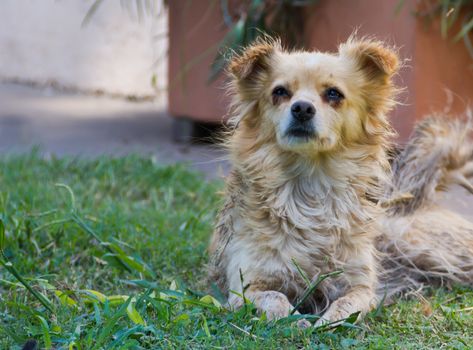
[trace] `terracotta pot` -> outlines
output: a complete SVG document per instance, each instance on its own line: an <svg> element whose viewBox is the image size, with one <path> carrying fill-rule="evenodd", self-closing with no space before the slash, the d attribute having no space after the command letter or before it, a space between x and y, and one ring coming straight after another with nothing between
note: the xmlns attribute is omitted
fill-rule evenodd
<svg viewBox="0 0 473 350"><path fill-rule="evenodd" d="M169 2L169 94L169 111L173 116L190 118L197 121L210 122L221 122L226 110L227 102L223 89L223 77L212 83L208 84L209 68L218 50L218 45L226 33L227 28L224 23L218 0L209 1L203 0L174 0Z"/></svg>
<svg viewBox="0 0 473 350"><path fill-rule="evenodd" d="M370 35L387 41L399 47L400 56L407 60L397 79L398 86L406 86L406 91L400 96L401 103L392 114L392 121L402 140L408 136L415 121L428 113L444 110L449 103L445 89L450 89L455 97L450 105L450 111L462 113L473 92L473 62L462 42L454 43L450 40L441 38L438 21L427 26L412 14L415 9L416 2L407 3L397 15L395 10L400 0L387 0L327 1L323 0L305 10L304 40L307 48L332 51L357 28L359 35ZM211 84L207 83L209 68L217 51L218 44L227 31L223 21L219 1L176 0L169 3L169 30L170 38L169 71L169 111L174 117L207 122L223 122L229 100L224 93L222 78ZM455 27L451 33L457 33Z"/></svg>

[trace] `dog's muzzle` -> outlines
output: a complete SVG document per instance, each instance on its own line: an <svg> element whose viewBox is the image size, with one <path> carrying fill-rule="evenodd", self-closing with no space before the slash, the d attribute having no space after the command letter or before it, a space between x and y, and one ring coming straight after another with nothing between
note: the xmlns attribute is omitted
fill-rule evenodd
<svg viewBox="0 0 473 350"><path fill-rule="evenodd" d="M302 101L296 101L291 107L291 113L292 119L286 131L286 136L293 137L308 139L315 137L316 133L314 124L313 120L316 114L316 110L313 104L308 102Z"/></svg>

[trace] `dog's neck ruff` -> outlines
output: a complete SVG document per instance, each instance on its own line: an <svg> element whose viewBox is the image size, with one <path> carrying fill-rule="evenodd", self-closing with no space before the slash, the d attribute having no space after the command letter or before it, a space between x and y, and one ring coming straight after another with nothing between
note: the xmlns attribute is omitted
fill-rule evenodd
<svg viewBox="0 0 473 350"><path fill-rule="evenodd" d="M328 156L320 157L316 159L304 159L299 155L278 149L275 145L267 144L261 146L257 151L245 159L241 159L235 164L248 198L247 202L258 207L267 209L269 217L280 222L285 222L288 226L302 230L322 232L352 232L354 226L361 226L371 222L377 212L374 203L366 198L368 192L372 192L376 185L376 181L386 175L378 159L364 152L356 151L345 151Z"/></svg>

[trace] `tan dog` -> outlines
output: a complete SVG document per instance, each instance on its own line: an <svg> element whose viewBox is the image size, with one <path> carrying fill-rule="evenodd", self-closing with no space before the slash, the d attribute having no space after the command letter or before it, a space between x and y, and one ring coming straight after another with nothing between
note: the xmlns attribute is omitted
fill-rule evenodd
<svg viewBox="0 0 473 350"><path fill-rule="evenodd" d="M365 313L377 304L379 292L389 285L389 293L409 288L407 281L421 282L425 278L437 277L471 283L473 279L473 225L441 209L433 214L429 207L437 187L455 182L471 187L463 175L472 175L473 148L465 141L466 133L460 125L431 120L421 127L413 141L395 162L395 179L391 182L391 170L387 153L393 133L385 114L393 107L397 90L391 79L400 66L396 52L377 41L350 39L340 46L337 54L283 50L277 41L264 39L249 47L230 63L231 85L234 101L231 109L233 130L228 142L233 169L227 181L226 202L220 214L211 245L210 277L228 294L229 304L236 308L242 305L242 292L270 320L288 316L308 286L297 267L313 280L324 274L343 269L343 274L324 280L299 309L324 314L318 323L341 320L358 311ZM449 243L439 242L448 234ZM443 137L437 146L438 133Z"/></svg>

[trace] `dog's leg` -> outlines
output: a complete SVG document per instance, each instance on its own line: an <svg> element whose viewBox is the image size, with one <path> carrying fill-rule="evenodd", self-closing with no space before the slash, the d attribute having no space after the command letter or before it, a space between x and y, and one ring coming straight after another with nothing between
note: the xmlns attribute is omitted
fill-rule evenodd
<svg viewBox="0 0 473 350"><path fill-rule="evenodd" d="M324 324L342 320L357 312L361 312L361 314L365 314L371 310L375 303L376 297L375 293L373 289L365 286L355 286L344 296L334 301L320 319L316 322L315 326L320 326Z"/></svg>
<svg viewBox="0 0 473 350"><path fill-rule="evenodd" d="M345 319L354 313L359 312L365 314L375 307L377 299L376 296L377 279L374 246L369 238L358 243L358 254L353 254L345 263L343 276L347 279L349 287L341 297L333 301L326 311L316 323L317 326Z"/></svg>

